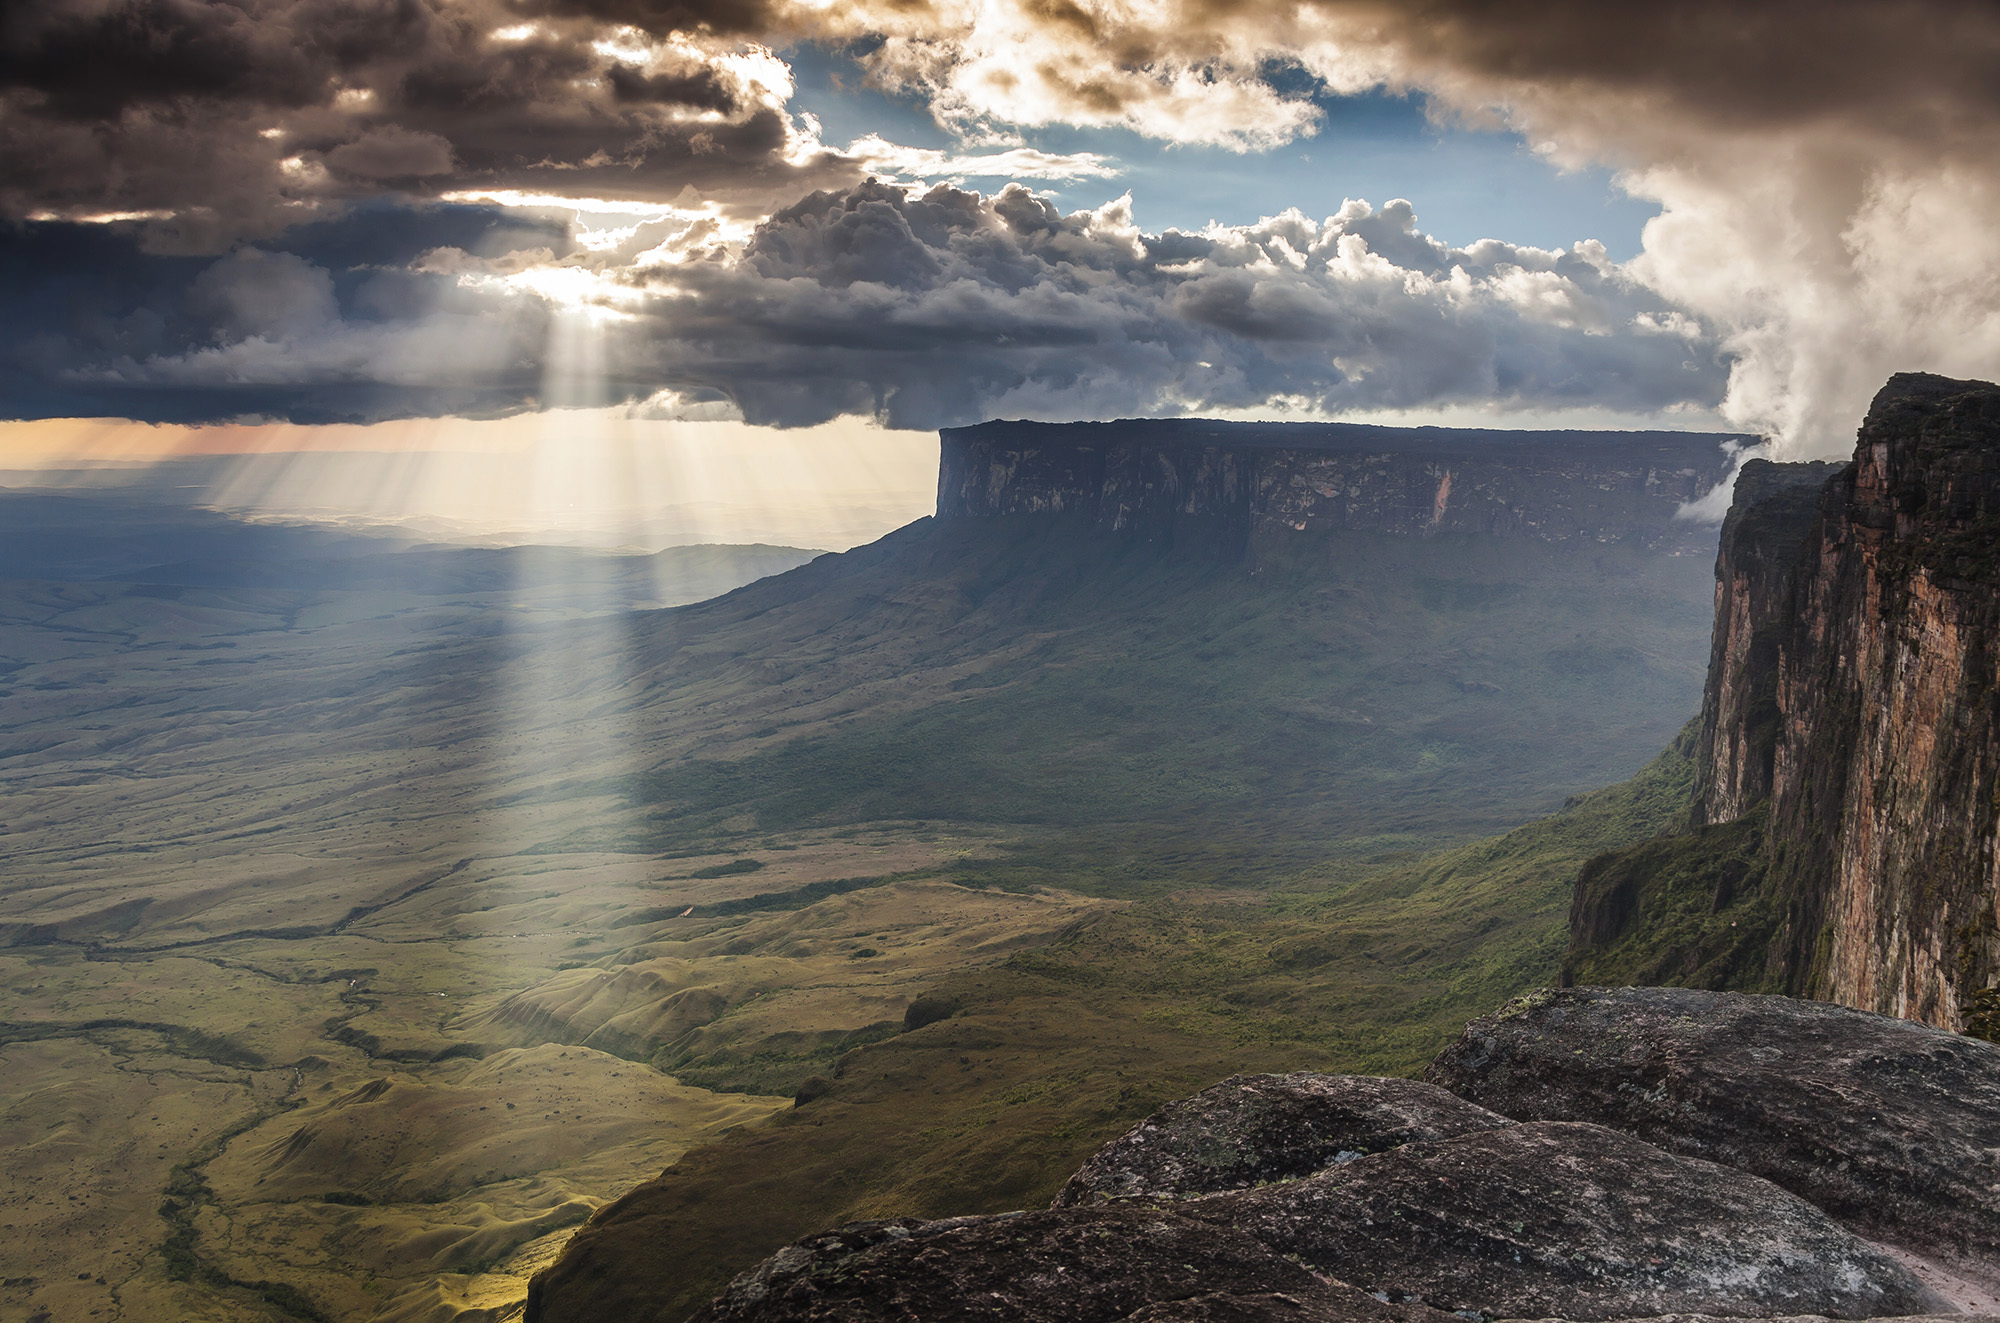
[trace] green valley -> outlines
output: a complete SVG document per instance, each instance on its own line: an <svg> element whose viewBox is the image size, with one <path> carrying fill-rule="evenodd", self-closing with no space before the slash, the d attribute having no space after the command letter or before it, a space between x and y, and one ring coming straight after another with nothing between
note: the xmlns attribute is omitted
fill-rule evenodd
<svg viewBox="0 0 2000 1323"><path fill-rule="evenodd" d="M518 1315L534 1273L549 1268L541 1308L588 1279L592 1246L670 1228L642 1316L666 1319L784 1239L842 1216L1009 1206L1041 1199L1077 1156L1160 1100L1230 1071L1314 1065L1395 1073L1414 1069L1463 1018L1556 969L1573 874L1586 856L1653 835L1682 802L1685 755L1655 759L1696 703L1705 659L1711 571L1704 553L1475 533L1308 532L1252 557L1199 522L1142 534L1023 516L922 521L845 555L702 547L627 558L340 542L288 550L231 527L198 567L91 541L4 584L6 877L0 896L0 1033L10 1165L0 1203L14 1242L0 1316L470 1320Z"/></svg>

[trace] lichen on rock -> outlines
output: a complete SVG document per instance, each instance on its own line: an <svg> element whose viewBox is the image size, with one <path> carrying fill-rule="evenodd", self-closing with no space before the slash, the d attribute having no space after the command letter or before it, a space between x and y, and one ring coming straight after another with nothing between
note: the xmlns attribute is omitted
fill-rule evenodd
<svg viewBox="0 0 2000 1323"><path fill-rule="evenodd" d="M1403 1079L1299 1073L1283 1075L1235 1076L1162 1109L1091 1157L1055 1198L1055 1207L1080 1206L1120 1199L1175 1200L1303 1177L1340 1163L1408 1143L1436 1139L1511 1124L1506 1118L1467 1102L1434 1085Z"/></svg>

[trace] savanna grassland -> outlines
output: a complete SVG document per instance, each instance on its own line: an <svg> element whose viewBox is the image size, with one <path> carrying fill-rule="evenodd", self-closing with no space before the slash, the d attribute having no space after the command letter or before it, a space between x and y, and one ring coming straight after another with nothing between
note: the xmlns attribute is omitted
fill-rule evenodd
<svg viewBox="0 0 2000 1323"><path fill-rule="evenodd" d="M1 1319L506 1318L588 1216L669 1169L588 1227L549 1290L670 1319L738 1267L813 1226L873 1212L970 1212L1043 1200L1079 1155L1163 1099L1238 1069L1412 1070L1467 1016L1555 971L1574 871L1587 856L1653 835L1685 798L1686 756L1666 747L1699 699L1710 605L1707 558L1480 538L1323 537L1255 570L1210 544L1143 542L1038 519L925 521L839 558L772 548L689 548L645 558L437 547L15 495L1 596L0 1093ZM591 1239L659 1236L650 1279L591 1297Z"/></svg>

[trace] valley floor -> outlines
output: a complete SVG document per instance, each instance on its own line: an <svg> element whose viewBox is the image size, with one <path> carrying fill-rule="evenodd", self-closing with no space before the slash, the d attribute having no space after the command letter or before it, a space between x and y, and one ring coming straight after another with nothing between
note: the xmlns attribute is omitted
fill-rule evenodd
<svg viewBox="0 0 2000 1323"><path fill-rule="evenodd" d="M587 1263L591 1238L666 1234L646 1296L664 1319L785 1239L849 1215L1004 1208L1043 1200L1083 1153L1154 1106L1235 1070L1413 1070L1469 1015L1555 971L1573 871L1586 856L1651 835L1684 800L1685 753L1504 837L1480 840L1644 764L1694 706L1706 629L1706 567L1431 546L1400 568L1379 544L1345 547L1336 571L1247 582L1206 556L924 526L684 611L632 611L597 579L409 590L378 582L290 584L224 573L16 579L0 584L5 858L0 858L0 1319L500 1319L520 1312L528 1284L605 1204L566 1263Z"/></svg>

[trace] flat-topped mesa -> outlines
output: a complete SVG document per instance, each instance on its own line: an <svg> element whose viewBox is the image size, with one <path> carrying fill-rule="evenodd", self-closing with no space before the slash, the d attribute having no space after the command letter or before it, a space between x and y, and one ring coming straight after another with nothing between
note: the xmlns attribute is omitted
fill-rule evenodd
<svg viewBox="0 0 2000 1323"><path fill-rule="evenodd" d="M1713 527L1679 517L1683 506L1710 491L1730 471L1728 444L1752 439L1703 432L1519 431L1310 423L1239 423L1178 419L1061 424L994 422L943 431L937 513L943 519L1016 515L1065 515L1108 528L1161 534L1191 521L1226 528L1251 549L1299 533L1351 530L1416 535L1480 533L1525 536L1556 544L1627 542L1673 551L1707 551L1713 544Z"/></svg>

